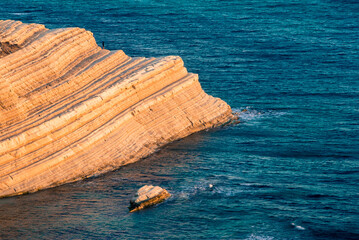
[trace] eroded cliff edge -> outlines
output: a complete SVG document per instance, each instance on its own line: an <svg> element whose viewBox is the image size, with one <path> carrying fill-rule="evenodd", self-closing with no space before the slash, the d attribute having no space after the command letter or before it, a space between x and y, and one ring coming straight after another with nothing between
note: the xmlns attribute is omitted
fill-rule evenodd
<svg viewBox="0 0 359 240"><path fill-rule="evenodd" d="M196 74L188 73L180 57L172 56L160 58L131 58L122 51L111 51L102 49L97 45L92 33L81 28L48 29L39 24L25 24L18 21L0 21L0 197L10 196L32 192L70 182L113 170L151 154L154 150L170 142L201 130L224 124L234 118L230 106L220 99L208 95L202 90Z"/></svg>

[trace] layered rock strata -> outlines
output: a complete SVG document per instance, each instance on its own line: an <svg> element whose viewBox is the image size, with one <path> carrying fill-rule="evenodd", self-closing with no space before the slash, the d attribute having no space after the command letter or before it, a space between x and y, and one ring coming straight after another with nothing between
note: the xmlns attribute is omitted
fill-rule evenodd
<svg viewBox="0 0 359 240"><path fill-rule="evenodd" d="M22 194L78 180L113 170L147 156L160 146L198 131L220 125L230 121L233 117L230 106L223 101L208 95L202 90L196 74L188 73L180 57L172 56L157 58L129 57L122 51L111 51L102 49L97 45L92 33L80 28L67 28L50 30L39 24L26 24L16 21L0 21L0 197Z"/></svg>

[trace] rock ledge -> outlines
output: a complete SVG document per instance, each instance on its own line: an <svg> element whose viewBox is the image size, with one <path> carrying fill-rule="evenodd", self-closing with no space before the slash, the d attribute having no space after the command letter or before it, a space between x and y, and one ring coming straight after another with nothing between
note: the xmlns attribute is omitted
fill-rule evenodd
<svg viewBox="0 0 359 240"><path fill-rule="evenodd" d="M179 55L155 58L130 57L121 50L109 51L98 46L92 33L80 28L47 29L43 24L28 24L11 20L0 20L0 198L30 193L95 176L114 170L148 156L167 144L196 132L226 124L235 119L230 106L222 100L206 94L201 87L197 74L189 73Z"/></svg>

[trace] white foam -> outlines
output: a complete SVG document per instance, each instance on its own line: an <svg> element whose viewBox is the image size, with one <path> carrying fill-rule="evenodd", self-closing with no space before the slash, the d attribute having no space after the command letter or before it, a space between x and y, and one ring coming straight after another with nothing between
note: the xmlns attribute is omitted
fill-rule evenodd
<svg viewBox="0 0 359 240"><path fill-rule="evenodd" d="M252 234L247 238L245 239L248 240L273 240L274 238L275 237L267 236L260 236Z"/></svg>
<svg viewBox="0 0 359 240"><path fill-rule="evenodd" d="M305 228L299 225L294 224L296 223L291 223L292 226L296 229L301 231L305 230Z"/></svg>
<svg viewBox="0 0 359 240"><path fill-rule="evenodd" d="M23 16L31 14L30 13L16 12L14 13L9 13L16 16Z"/></svg>
<svg viewBox="0 0 359 240"><path fill-rule="evenodd" d="M241 194L245 191L242 189L233 188L221 186L220 182L206 181L204 181L197 184L190 186L186 186L180 191L176 193L173 193L179 198L177 199L187 200L199 194L205 193L207 194L216 195L216 194L228 197L236 196Z"/></svg>
<svg viewBox="0 0 359 240"><path fill-rule="evenodd" d="M236 114L238 114L240 122L252 122L258 120L260 120L266 118L274 118L282 116L288 113L279 111L271 110L266 110L262 111L254 109L251 108L253 107L248 106L244 108L233 108L233 112Z"/></svg>

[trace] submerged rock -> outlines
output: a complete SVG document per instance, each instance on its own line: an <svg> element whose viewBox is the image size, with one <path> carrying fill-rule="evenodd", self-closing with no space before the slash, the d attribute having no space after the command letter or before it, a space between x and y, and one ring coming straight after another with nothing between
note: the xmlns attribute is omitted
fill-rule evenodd
<svg viewBox="0 0 359 240"><path fill-rule="evenodd" d="M134 212L157 204L162 202L170 197L171 195L168 191L158 186L149 185L145 185L138 190L136 194L132 200L130 200L130 206L129 208L130 212Z"/></svg>

